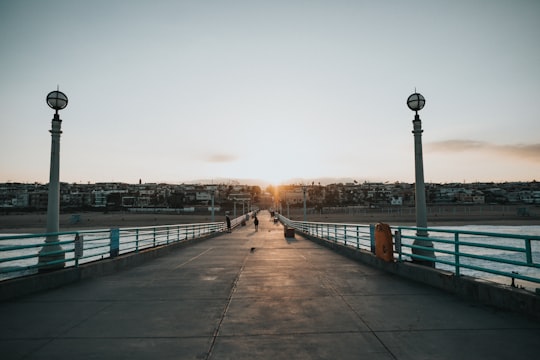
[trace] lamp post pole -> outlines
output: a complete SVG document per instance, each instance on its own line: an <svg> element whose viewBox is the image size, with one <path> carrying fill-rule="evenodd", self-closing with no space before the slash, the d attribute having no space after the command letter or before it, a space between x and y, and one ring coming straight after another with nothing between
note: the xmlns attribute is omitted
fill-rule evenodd
<svg viewBox="0 0 540 360"><path fill-rule="evenodd" d="M306 187L304 184L303 189L303 212L304 222L308 221L307 220L307 215L306 198Z"/></svg>
<svg viewBox="0 0 540 360"><path fill-rule="evenodd" d="M236 218L236 198L234 198L234 210L233 215L234 213L234 218Z"/></svg>
<svg viewBox="0 0 540 360"><path fill-rule="evenodd" d="M213 190L211 196L211 207L212 205L211 212L211 222L214 222L215 220L214 204L215 194L215 190Z"/></svg>
<svg viewBox="0 0 540 360"><path fill-rule="evenodd" d="M415 200L417 236L418 238L414 240L413 245L421 247L412 249L413 254L421 256L425 258L431 258L435 259L432 242L428 238L429 234L425 228L427 228L427 212L423 165L422 134L421 121L418 112L425 106L425 98L420 94L415 92L414 94L410 95L407 101L408 107L416 113L413 122L414 145L415 151ZM434 261L426 259L414 259L413 261L422 265L434 267L435 265Z"/></svg>
<svg viewBox="0 0 540 360"><path fill-rule="evenodd" d="M39 252L38 263L40 271L45 271L52 270L64 267L65 254L62 248L58 243L59 222L60 194L59 174L60 160L59 156L60 152L61 120L57 111L66 108L68 101L67 96L63 93L59 91L52 91L47 96L46 101L49 106L56 111L52 120L51 139L50 176L48 190L47 225L46 230L47 235L45 240L45 244Z"/></svg>

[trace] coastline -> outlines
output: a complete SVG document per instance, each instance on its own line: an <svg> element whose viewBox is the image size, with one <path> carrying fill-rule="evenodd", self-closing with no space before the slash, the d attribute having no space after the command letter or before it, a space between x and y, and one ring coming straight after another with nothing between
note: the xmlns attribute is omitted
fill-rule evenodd
<svg viewBox="0 0 540 360"><path fill-rule="evenodd" d="M510 205L500 206L482 205L461 206L447 205L428 206L427 222L429 227L434 226L498 225L517 226L540 225L540 207L536 206ZM416 226L415 208L411 207L394 208L393 207L374 209L338 209L334 211L325 209L322 213L316 214L307 212L307 221L313 222L367 224L386 223L392 226ZM296 208L282 212L286 217L288 213L292 220L303 221L303 209ZM524 207L528 211L525 216L519 213Z"/></svg>
<svg viewBox="0 0 540 360"><path fill-rule="evenodd" d="M138 213L116 212L105 213L95 212L83 212L75 214L60 214L60 231L65 231L135 227L154 226L211 222L211 214L188 214ZM477 212L453 214L449 213L428 215L428 227L435 226L496 225L521 226L540 225L540 216L517 216L515 212L509 211L500 211L496 212ZM414 214L387 213L383 212L360 212L353 214L334 213L324 214L307 214L307 221L312 222L363 224L375 224L381 222L394 226L415 226L415 219ZM0 233L44 233L46 229L46 212L35 213L0 215ZM295 209L289 213L292 220L303 221L303 210ZM215 222L225 221L224 212L215 213Z"/></svg>
<svg viewBox="0 0 540 360"><path fill-rule="evenodd" d="M137 214L122 212L101 213L97 212L83 212L75 214L60 214L59 221L60 231L65 231L88 230L118 228L154 226L197 223L206 223L211 222L211 215L175 214L161 214L157 213ZM47 214L43 213L37 213L0 215L0 232L5 233L46 233ZM215 222L224 221L224 215L215 214Z"/></svg>
<svg viewBox="0 0 540 360"><path fill-rule="evenodd" d="M528 226L529 225L540 225L540 217L514 217L502 216L480 216L428 217L428 227L435 226L445 226L488 225ZM389 224L395 226L416 226L416 221L414 217L406 216L376 216L372 215L364 216L346 215L342 214L337 216L333 215L312 216L308 216L308 221L334 223L369 224L375 224L380 222ZM294 216L293 220L302 220L302 216Z"/></svg>

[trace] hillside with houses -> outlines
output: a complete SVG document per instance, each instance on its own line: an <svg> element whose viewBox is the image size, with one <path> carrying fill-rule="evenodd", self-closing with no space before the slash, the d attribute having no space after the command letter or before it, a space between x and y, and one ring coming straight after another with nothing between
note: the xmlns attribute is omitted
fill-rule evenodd
<svg viewBox="0 0 540 360"><path fill-rule="evenodd" d="M306 201L306 206L313 208L360 206L368 208L383 207L412 207L415 201L414 184L398 182L392 183L357 182L322 185L313 183L262 187L237 184L186 184L144 183L132 184L114 182L81 184L60 183L61 211L81 210L112 211L122 210L133 211L157 210L165 212L185 212L206 211L212 206L229 210L236 207L247 209L255 205L260 208L281 207L301 207ZM534 182L426 184L426 196L428 204L521 204L540 205L540 183ZM0 207L4 213L19 211L42 211L47 209L48 184L30 183L1 183L0 188Z"/></svg>

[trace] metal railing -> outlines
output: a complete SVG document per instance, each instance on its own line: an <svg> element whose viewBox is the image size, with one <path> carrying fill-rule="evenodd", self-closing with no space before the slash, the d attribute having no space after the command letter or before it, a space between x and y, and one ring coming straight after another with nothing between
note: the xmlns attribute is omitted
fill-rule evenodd
<svg viewBox="0 0 540 360"><path fill-rule="evenodd" d="M72 231L44 234L27 234L0 236L0 280L32 274L37 272L41 269L49 269L79 266L79 264L118 256L119 255L197 238L224 231L225 227L224 222L215 222L211 223L203 223L157 226ZM60 250L52 252L47 252L47 262L40 258L40 250L44 249L44 245L51 246L60 246ZM45 243L46 237L54 237L57 241ZM241 220L233 219L234 225L240 224Z"/></svg>
<svg viewBox="0 0 540 360"><path fill-rule="evenodd" d="M278 215L279 219L285 226L293 228L303 233L308 235L326 239L346 246L352 246L358 249L361 249L369 251L374 251L374 225L349 224L339 223L327 223L313 222L293 221L279 214Z"/></svg>
<svg viewBox="0 0 540 360"><path fill-rule="evenodd" d="M397 261L423 261L433 262L436 268L451 272L458 276L465 275L515 285L515 279L523 280L526 287L533 287L540 283L540 235L513 234L434 228L421 228L405 226L397 226L394 236L395 243L394 258ZM286 226L308 235L320 238L346 246L368 251L375 253L375 225L369 225L293 221L281 215L278 215L280 221ZM435 257L428 257L416 254L413 250L433 250ZM418 230L428 231L428 237L415 235ZM431 241L433 247L424 247L425 241Z"/></svg>
<svg viewBox="0 0 540 360"><path fill-rule="evenodd" d="M250 219L254 212L254 211L238 216L235 218L231 219L231 229L233 229L237 227L242 225L242 222L246 222Z"/></svg>
<svg viewBox="0 0 540 360"><path fill-rule="evenodd" d="M0 236L0 281L36 273L41 270L60 269L66 267L76 267L80 264L114 257L124 254L142 250L197 238L220 232L226 231L226 226L224 222L213 222L209 223L201 223L154 226L72 231L53 233L28 234ZM253 211L231 219L231 229L241 226L244 221L248 221L252 217ZM48 251L44 260L40 256L40 251L45 250L43 246L52 247L60 246L60 250ZM55 241L44 243L48 237L53 237Z"/></svg>
<svg viewBox="0 0 540 360"><path fill-rule="evenodd" d="M404 226L398 226L395 235L395 251L398 261L409 260L434 261L437 268L452 272L456 275L466 275L499 281L503 278L510 279L512 285L515 285L514 278L540 285L540 235L515 234L434 228L420 228ZM426 257L415 253L413 249L434 251L435 258ZM415 244L415 240L422 242L429 241L433 244L433 248L428 248ZM429 237L416 235L418 230L428 231Z"/></svg>

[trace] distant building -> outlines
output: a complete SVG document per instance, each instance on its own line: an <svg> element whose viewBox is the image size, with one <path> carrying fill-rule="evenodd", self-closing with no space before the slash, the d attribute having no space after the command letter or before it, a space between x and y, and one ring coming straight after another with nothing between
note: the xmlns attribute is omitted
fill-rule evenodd
<svg viewBox="0 0 540 360"><path fill-rule="evenodd" d="M302 187L297 187L290 189L282 190L279 195L282 202L286 204L290 204L290 205L303 203L304 199L304 191ZM307 191L306 192L306 202L309 198L309 195Z"/></svg>

